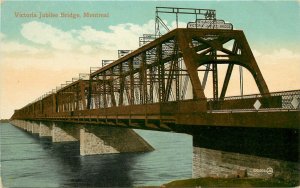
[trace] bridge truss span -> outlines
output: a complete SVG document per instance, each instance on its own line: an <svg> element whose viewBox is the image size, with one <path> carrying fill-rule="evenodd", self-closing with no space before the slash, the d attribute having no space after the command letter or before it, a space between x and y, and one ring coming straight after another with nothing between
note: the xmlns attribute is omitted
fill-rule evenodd
<svg viewBox="0 0 300 188"><path fill-rule="evenodd" d="M201 66L211 64L214 72L213 77L214 83L213 87L215 100L225 97L233 66L236 64L244 67L251 72L261 93L269 93L269 91L242 31L230 30L194 29L176 29L172 31L109 65L91 74L90 78L90 95L88 104L88 108L98 108L114 106L141 104L146 104L158 102L179 101L189 99L206 99L203 87L204 80L199 79L198 71ZM217 64L228 64L228 68L220 96L218 93L218 79ZM223 45L233 40L232 49L226 49Z"/></svg>
<svg viewBox="0 0 300 188"><path fill-rule="evenodd" d="M82 78L64 86L55 92L15 112L13 119L36 119L54 121L65 121L81 123L109 125L147 129L183 131L177 127L183 125L204 126L243 126L282 127L298 128L299 117L299 105L300 95L299 91L285 92L270 94L269 90L262 75L243 32L239 30L205 29L190 28L182 29L177 28L104 67L91 73L88 78ZM260 94L248 96L225 97L233 69L237 65L243 67L249 71L254 79ZM204 91L207 80L207 75L210 71L212 75L212 83L213 98L209 99ZM228 66L223 83L220 83L218 68L220 64ZM200 78L199 71L204 71L206 76ZM272 121L279 118L281 119L277 122ZM232 113L233 111L242 113Z"/></svg>

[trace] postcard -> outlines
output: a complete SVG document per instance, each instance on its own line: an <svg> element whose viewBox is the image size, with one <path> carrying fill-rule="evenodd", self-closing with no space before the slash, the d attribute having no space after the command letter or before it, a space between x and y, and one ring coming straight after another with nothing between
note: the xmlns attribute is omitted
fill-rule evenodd
<svg viewBox="0 0 300 188"><path fill-rule="evenodd" d="M300 56L300 26L300 1L137 1L37 1L1 0L0 63L0 79L1 161L0 186L5 187L154 187L243 186L299 186Z"/></svg>

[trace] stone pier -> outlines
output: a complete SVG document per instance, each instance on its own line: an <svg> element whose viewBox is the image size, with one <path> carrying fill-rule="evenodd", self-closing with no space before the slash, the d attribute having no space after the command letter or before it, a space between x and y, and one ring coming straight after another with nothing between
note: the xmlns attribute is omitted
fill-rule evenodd
<svg viewBox="0 0 300 188"><path fill-rule="evenodd" d="M205 177L228 178L248 177L253 178L268 178L275 177L292 181L298 181L300 168L300 164L298 162L298 157L297 140L299 140L299 135L297 131L278 129L273 130L269 129L264 130L250 129L235 129L235 130L223 128L209 128L207 129L203 129L201 134L193 135L193 178Z"/></svg>
<svg viewBox="0 0 300 188"><path fill-rule="evenodd" d="M25 121L21 120L14 120L10 122L11 124L21 129L25 130L26 128Z"/></svg>
<svg viewBox="0 0 300 188"><path fill-rule="evenodd" d="M18 120L15 120L10 123L26 131L30 132L34 134L39 134L39 137L51 137L53 143L66 142L71 142L80 141L80 155L87 155L104 154L115 153L138 152L146 152L154 150L151 145L150 145L141 137L137 133L131 129L111 127L107 126L85 125L72 124L68 123L46 122L38 122Z"/></svg>
<svg viewBox="0 0 300 188"><path fill-rule="evenodd" d="M128 129L109 127L90 126L86 126L80 130L80 155L84 155L105 154L112 153L137 152L144 152L153 150L152 146L148 144L145 140L132 130Z"/></svg>
<svg viewBox="0 0 300 188"><path fill-rule="evenodd" d="M26 131L27 131L27 121L21 120L14 120L10 122L11 124L17 127Z"/></svg>
<svg viewBox="0 0 300 188"><path fill-rule="evenodd" d="M39 136L42 137L51 137L52 135L52 123L44 122L40 122L39 131Z"/></svg>
<svg viewBox="0 0 300 188"><path fill-rule="evenodd" d="M31 132L32 134L32 126L30 122L31 121L25 121L26 129L27 132Z"/></svg>
<svg viewBox="0 0 300 188"><path fill-rule="evenodd" d="M288 180L294 180L298 178L300 167L299 163L278 160L267 158L248 155L237 153L227 152L215 150L205 148L193 147L193 178L204 177L238 178L248 177L257 178L268 178L275 177L282 178Z"/></svg>
<svg viewBox="0 0 300 188"><path fill-rule="evenodd" d="M79 137L79 130L77 126L72 125L68 125L61 123L62 124L54 123L53 122L52 129L52 142L71 142L78 141Z"/></svg>
<svg viewBox="0 0 300 188"><path fill-rule="evenodd" d="M39 131L40 123L35 121L31 121L33 122L30 122L31 126L31 132L34 134L39 134Z"/></svg>

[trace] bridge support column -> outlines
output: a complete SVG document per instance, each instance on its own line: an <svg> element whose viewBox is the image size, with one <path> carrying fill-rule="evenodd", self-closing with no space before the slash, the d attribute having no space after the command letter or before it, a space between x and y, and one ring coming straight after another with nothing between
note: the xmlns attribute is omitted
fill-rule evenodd
<svg viewBox="0 0 300 188"><path fill-rule="evenodd" d="M214 177L227 178L242 177L265 178L269 178L274 177L281 178L286 180L298 182L300 165L297 161L298 161L297 147L292 145L291 143L287 143L289 139L293 140L292 143L299 139L298 132L286 130L256 129L233 129L209 128L211 129L201 130L203 133L197 135L193 135L193 178L206 177Z"/></svg>
<svg viewBox="0 0 300 188"><path fill-rule="evenodd" d="M52 125L51 127L50 123L46 123L40 122L39 129L39 137L50 137L52 136L51 131L52 131L51 129Z"/></svg>
<svg viewBox="0 0 300 188"><path fill-rule="evenodd" d="M31 132L32 134L33 128L33 124L31 122L24 120L14 120L10 122L11 124L19 128L25 130L23 131Z"/></svg>
<svg viewBox="0 0 300 188"><path fill-rule="evenodd" d="M64 125L62 122L61 124L53 123L52 128L51 137L52 135L52 142L71 142L78 141L79 137L79 132L78 127L77 127L73 125Z"/></svg>
<svg viewBox="0 0 300 188"><path fill-rule="evenodd" d="M18 126L19 124L19 127L26 131L27 127L26 121L22 120L16 120L18 121L17 124Z"/></svg>
<svg viewBox="0 0 300 188"><path fill-rule="evenodd" d="M26 121L22 120L17 120L17 125L20 125L18 126L24 130L28 129L27 128Z"/></svg>
<svg viewBox="0 0 300 188"><path fill-rule="evenodd" d="M26 123L22 120L14 120L9 122L11 123L11 124L21 129L25 130L26 129L25 124Z"/></svg>
<svg viewBox="0 0 300 188"><path fill-rule="evenodd" d="M19 128L24 129L22 126L22 121L20 120L12 120L14 121L10 121L10 125L11 124Z"/></svg>
<svg viewBox="0 0 300 188"><path fill-rule="evenodd" d="M234 178L252 177L253 178L267 178L276 177L281 178L292 181L296 181L299 176L299 171L300 165L296 163L255 156L237 153L220 151L205 148L193 147L193 178L206 177Z"/></svg>
<svg viewBox="0 0 300 188"><path fill-rule="evenodd" d="M39 134L39 122L32 121L31 123L30 121L31 127L31 132L34 134Z"/></svg>
<svg viewBox="0 0 300 188"><path fill-rule="evenodd" d="M32 127L30 122L29 121L25 121L26 129L27 132L32 132Z"/></svg>
<svg viewBox="0 0 300 188"><path fill-rule="evenodd" d="M110 127L88 126L84 126L80 131L80 155L85 155L104 154L113 153L136 152L145 152L154 150L151 145L150 145L141 137L131 129L119 128Z"/></svg>

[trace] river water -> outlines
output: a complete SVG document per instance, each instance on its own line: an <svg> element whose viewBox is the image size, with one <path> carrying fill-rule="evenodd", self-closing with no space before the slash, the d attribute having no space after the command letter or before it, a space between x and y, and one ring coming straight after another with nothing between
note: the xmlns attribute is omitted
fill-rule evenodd
<svg viewBox="0 0 300 188"><path fill-rule="evenodd" d="M188 135L182 134L140 130L135 131L156 149L152 152L140 153L113 154L86 156L79 156L79 142L67 143L52 143L49 138L40 138L36 135L26 132L7 123L0 124L1 140L1 176L4 187L114 187L112 186L123 187L160 185L176 179L192 178L192 137Z"/></svg>

